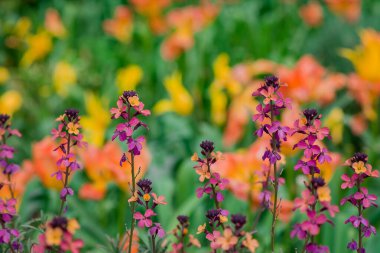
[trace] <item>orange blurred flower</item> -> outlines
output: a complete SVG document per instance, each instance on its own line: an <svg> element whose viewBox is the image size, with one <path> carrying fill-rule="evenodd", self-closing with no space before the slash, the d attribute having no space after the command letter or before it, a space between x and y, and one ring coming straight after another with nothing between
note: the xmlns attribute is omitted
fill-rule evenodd
<svg viewBox="0 0 380 253"><path fill-rule="evenodd" d="M123 191L128 191L131 178L130 174L131 170L129 163L125 162L121 168L120 165L120 158L122 151L118 144L113 142L107 142L104 147L98 148L89 145L87 150L80 153L80 156L84 164L84 169L91 182L82 186L79 192L79 197L86 199L99 200L104 198L107 186L110 183L116 183ZM136 164L141 170L139 175L137 181L144 175L151 160L149 151L144 143L141 155L135 157Z"/></svg>
<svg viewBox="0 0 380 253"><path fill-rule="evenodd" d="M322 23L323 19L323 10L321 6L318 2L314 1L310 1L310 2L300 8L299 13L300 16L306 24L312 27L316 27L320 25Z"/></svg>
<svg viewBox="0 0 380 253"><path fill-rule="evenodd" d="M154 33L159 34L165 31L166 29L166 25L165 21L162 16L164 10L171 2L171 0L131 0L131 2L134 6L137 12L144 16L148 17L149 24Z"/></svg>
<svg viewBox="0 0 380 253"><path fill-rule="evenodd" d="M53 151L57 146L54 140L50 137L45 137L44 139L38 142L32 144L32 159L28 162L33 168L34 173L39 177L44 186L50 189L62 189L62 184L56 178L51 176L55 172L56 172L58 168L56 162L61 158L60 151ZM62 166L61 170L65 170Z"/></svg>
<svg viewBox="0 0 380 253"><path fill-rule="evenodd" d="M325 0L326 3L329 9L337 15L341 16L350 22L355 22L359 19L361 12L361 0Z"/></svg>
<svg viewBox="0 0 380 253"><path fill-rule="evenodd" d="M64 37L66 34L66 30L63 24L62 23L60 16L57 10L50 8L46 11L45 18L45 26L46 30L56 37Z"/></svg>
<svg viewBox="0 0 380 253"><path fill-rule="evenodd" d="M119 249L120 247L122 251L120 252L125 253L129 252L128 251L129 245L129 229L124 236L120 239L119 244ZM138 231L136 230L134 230L132 241L132 249L131 253L138 253L139 251L139 240Z"/></svg>
<svg viewBox="0 0 380 253"><path fill-rule="evenodd" d="M132 14L128 7L124 6L118 6L115 10L114 18L104 21L103 26L104 31L114 37L121 42L128 42L130 39L133 27L133 19Z"/></svg>
<svg viewBox="0 0 380 253"><path fill-rule="evenodd" d="M163 43L161 47L161 53L164 59L168 60L172 60L176 59L179 55L193 46L194 42L194 34L202 29L214 20L219 10L217 6L213 4L209 3L204 3L199 6L190 6L182 8L175 9L170 12L167 16L166 21L169 27L173 30Z"/></svg>
<svg viewBox="0 0 380 253"><path fill-rule="evenodd" d="M299 60L293 68L289 68L282 66L277 70L277 75L280 76L281 81L287 84L287 88L283 90L285 97L290 97L293 101L301 104L311 102L317 102L323 105L325 105L333 101L337 90L343 88L346 79L344 75L340 74L329 74L311 55L305 55Z"/></svg>

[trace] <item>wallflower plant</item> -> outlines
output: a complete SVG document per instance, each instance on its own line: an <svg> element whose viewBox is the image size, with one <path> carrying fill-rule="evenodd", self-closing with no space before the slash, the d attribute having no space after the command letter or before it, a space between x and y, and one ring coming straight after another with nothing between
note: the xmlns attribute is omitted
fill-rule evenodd
<svg viewBox="0 0 380 253"><path fill-rule="evenodd" d="M8 181L0 182L0 191L4 190L7 186L10 193L10 198L6 198L0 197L0 221L1 225L0 232L0 249L4 250L3 246L5 246L5 250L13 253L22 252L23 248L19 240L20 232L14 226L14 218L17 214L16 209L17 200L13 188L12 177L15 172L19 170L19 166L11 161L14 157L15 149L11 146L7 144L7 140L12 136L21 137L20 132L16 129L11 129L10 116L6 114L0 114L0 167L1 171Z"/></svg>
<svg viewBox="0 0 380 253"><path fill-rule="evenodd" d="M290 99L284 97L280 91L281 86L280 81L277 76L267 76L264 82L252 95L262 100L262 102L256 107L257 113L253 115L252 120L260 124L259 129L254 133L259 137L266 135L270 137L270 144L263 155L261 160L270 162L268 166L263 166L263 174L265 179L262 182L262 191L260 195L262 208L256 219L259 219L262 211L266 208L270 208L272 215L271 238L271 251L274 252L275 248L275 229L281 206L281 200L279 200L278 193L280 184L284 182L284 180L281 176L281 171L279 167L279 162L281 159L280 151L281 143L287 140L287 136L289 132L290 128L281 124L277 119L283 109L291 109L291 103ZM270 191L270 183L273 187L274 190ZM273 195L273 203L272 200L272 193Z"/></svg>
<svg viewBox="0 0 380 253"><path fill-rule="evenodd" d="M139 116L146 116L150 115L150 111L144 108L144 104L139 99L138 94L134 91L124 91L117 101L117 107L111 109L112 119L116 120L120 118L124 121L117 125L111 140L118 138L120 142L125 142L127 145L127 152L124 152L120 160L120 167L124 162L128 162L131 166L131 184L130 188L132 197L136 200L131 202L131 224L129 233L129 248L128 252L131 253L132 249L132 239L136 220L135 209L138 198L136 188L136 179L139 173L136 169L135 160L135 156L139 156L142 149L142 144L145 140L144 136L136 136L135 132L141 127L147 128L147 125L138 119ZM148 209L145 217L136 216L146 222L151 215L153 211L148 211Z"/></svg>
<svg viewBox="0 0 380 253"><path fill-rule="evenodd" d="M321 119L322 115L318 113L316 109L307 109L303 111L303 118L295 120L293 128L290 131L291 135L296 135L301 139L294 145L293 149L297 149L303 152L303 156L297 163L294 168L296 170L301 170L306 178L304 182L306 188L302 193L302 198L295 199L294 204L294 210L299 209L301 212L306 214L307 219L301 223L296 223L291 233L291 237L298 237L300 240L304 240L304 245L301 252L316 253L330 252L326 245L319 245L315 237L320 233L320 229L323 224L328 223L333 224L333 222L327 217L325 213L329 213L332 218L339 210L337 206L331 204L330 190L321 174L320 166L324 163L328 163L332 161L327 149L322 146L322 140L330 137L328 128L322 126Z"/></svg>
<svg viewBox="0 0 380 253"><path fill-rule="evenodd" d="M340 178L344 181L341 185L341 189L355 189L355 192L343 198L340 204L342 205L349 203L357 208L357 215L350 216L345 222L345 224L350 223L358 230L358 240L354 239L348 243L347 248L358 253L365 253L366 251L363 242L363 238L368 238L373 235L376 235L376 228L372 225L369 222L364 216L364 211L372 206L377 207L376 201L378 197L374 194L369 194L368 189L363 186L364 181L369 178L378 178L380 173L376 170L372 170L372 166L368 162L368 158L367 154L361 153L355 153L353 157L347 160L344 164L350 167L352 175L344 174Z"/></svg>

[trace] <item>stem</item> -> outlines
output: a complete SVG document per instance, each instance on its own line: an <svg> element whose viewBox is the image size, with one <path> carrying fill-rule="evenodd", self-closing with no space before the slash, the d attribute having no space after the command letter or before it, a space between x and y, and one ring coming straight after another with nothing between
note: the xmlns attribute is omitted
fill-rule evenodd
<svg viewBox="0 0 380 253"><path fill-rule="evenodd" d="M64 182L64 188L66 188L68 183L69 174L69 166L66 167ZM70 148L71 136L69 133L68 137L67 142L66 156L70 154ZM66 198L62 198L64 199L61 199L61 204L59 214L59 216L63 216L62 215L64 209L64 207L66 200Z"/></svg>
<svg viewBox="0 0 380 253"><path fill-rule="evenodd" d="M359 227L359 232L358 237L359 249L363 248L362 241L363 236L362 235L362 225L360 222ZM358 207L358 212L360 218L362 215L362 204L360 201ZM360 177L357 181L357 184L358 192L361 192L360 179Z"/></svg>
<svg viewBox="0 0 380 253"><path fill-rule="evenodd" d="M271 237L271 248L272 252L274 252L275 246L275 228L277 217L277 211L278 191L278 182L277 167L277 163L276 161L273 165L274 183L274 198L273 209L272 218ZM274 135L272 135L272 138L271 143L273 152L277 152L277 144ZM270 107L271 109L270 114L271 124L273 124L273 119L274 115L273 110L273 103L271 100Z"/></svg>
<svg viewBox="0 0 380 253"><path fill-rule="evenodd" d="M305 241L302 251L302 253L304 253L306 249L306 247L310 238L310 235L308 235Z"/></svg>
<svg viewBox="0 0 380 253"><path fill-rule="evenodd" d="M155 237L154 235L153 235L151 236L152 240L152 253L156 253Z"/></svg>
<svg viewBox="0 0 380 253"><path fill-rule="evenodd" d="M135 223L134 217L135 207L136 202L134 200L131 205L131 225L129 243L129 248L128 252L130 253L132 252L133 234ZM131 154L131 165L132 183L132 196L135 196L135 174L134 154L133 153L129 153Z"/></svg>

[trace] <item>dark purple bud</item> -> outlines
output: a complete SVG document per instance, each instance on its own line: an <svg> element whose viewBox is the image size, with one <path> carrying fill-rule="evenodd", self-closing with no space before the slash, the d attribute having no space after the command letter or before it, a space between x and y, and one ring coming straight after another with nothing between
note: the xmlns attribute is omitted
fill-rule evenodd
<svg viewBox="0 0 380 253"><path fill-rule="evenodd" d="M212 141L206 140L201 142L200 146L202 149L201 153L205 156L208 156L212 151L213 153L215 146L214 148L214 143Z"/></svg>
<svg viewBox="0 0 380 253"><path fill-rule="evenodd" d="M10 116L6 114L0 114L0 127L5 127L5 126L7 122L10 118Z"/></svg>
<svg viewBox="0 0 380 253"><path fill-rule="evenodd" d="M49 225L53 228L58 228L56 227L63 229L61 230L66 230L67 228L68 222L67 218L62 216L63 217L59 216L58 217L54 217L50 223Z"/></svg>
<svg viewBox="0 0 380 253"><path fill-rule="evenodd" d="M316 177L318 178L313 178L311 181L311 182L313 186L313 188L323 187L326 184L324 179L321 177Z"/></svg>
<svg viewBox="0 0 380 253"><path fill-rule="evenodd" d="M235 226L236 230L239 230L245 225L246 221L246 216L239 214L233 214L235 215L231 215L231 221Z"/></svg>
<svg viewBox="0 0 380 253"><path fill-rule="evenodd" d="M152 182L148 179L142 179L138 181L137 186L145 193L150 193L152 190L152 186L151 188Z"/></svg>
<svg viewBox="0 0 380 253"><path fill-rule="evenodd" d="M318 117L318 113L316 109L305 109L303 112L303 114L305 117L307 121L307 125L312 125L312 122Z"/></svg>
<svg viewBox="0 0 380 253"><path fill-rule="evenodd" d="M75 109L67 109L65 112L65 114L67 117L70 123L71 122L76 122L78 121L79 111Z"/></svg>
<svg viewBox="0 0 380 253"><path fill-rule="evenodd" d="M184 215L181 215L177 216L177 219L182 226L187 227L189 224L189 217Z"/></svg>
<svg viewBox="0 0 380 253"><path fill-rule="evenodd" d="M265 84L264 82L265 87L272 87L276 89L279 88L280 83L279 82L279 78L276 76L273 75L265 77Z"/></svg>
<svg viewBox="0 0 380 253"><path fill-rule="evenodd" d="M351 162L353 163L361 161L365 163L366 163L368 159L368 155L367 154L358 152L359 153L355 153L353 157L351 158Z"/></svg>

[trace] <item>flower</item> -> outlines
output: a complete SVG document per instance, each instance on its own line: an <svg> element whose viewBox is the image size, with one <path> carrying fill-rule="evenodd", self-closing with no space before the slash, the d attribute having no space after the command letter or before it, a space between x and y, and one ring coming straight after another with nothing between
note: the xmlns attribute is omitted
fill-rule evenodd
<svg viewBox="0 0 380 253"><path fill-rule="evenodd" d="M153 111L157 114L162 114L167 112L172 111L181 115L188 115L192 112L193 108L193 99L188 91L187 91L182 82L182 76L178 71L165 78L164 84L167 91L169 93L170 99L162 99L155 104Z"/></svg>
<svg viewBox="0 0 380 253"><path fill-rule="evenodd" d="M355 171L356 174L358 174L366 172L367 169L363 161L357 161L359 162L354 162L352 165L352 167Z"/></svg>
<svg viewBox="0 0 380 253"><path fill-rule="evenodd" d="M15 90L9 90L5 92L0 96L0 106L1 110L6 112L11 115L13 114L20 109L23 103L23 99L21 93Z"/></svg>
<svg viewBox="0 0 380 253"><path fill-rule="evenodd" d="M8 69L4 67L0 66L0 85L3 84L9 79L10 75Z"/></svg>
<svg viewBox="0 0 380 253"><path fill-rule="evenodd" d="M151 209L147 209L144 215L139 212L134 213L133 218L134 216L134 219L138 220L138 225L140 228L147 227L149 227L148 228L152 226L152 222L150 218L151 216L155 216L157 214L155 213Z"/></svg>
<svg viewBox="0 0 380 253"><path fill-rule="evenodd" d="M156 193L152 193L153 199L154 199L153 202L158 205L165 205L168 203L165 201L165 197L163 196L157 196Z"/></svg>
<svg viewBox="0 0 380 253"><path fill-rule="evenodd" d="M224 235L219 237L216 239L217 245L218 243L223 250L228 250L232 247L238 243L238 239L233 233L231 229L228 228L224 230L223 234Z"/></svg>
<svg viewBox="0 0 380 253"><path fill-rule="evenodd" d="M192 245L196 247L201 248L201 245L198 239L197 239L192 235L190 233L189 237L189 241L191 244Z"/></svg>
<svg viewBox="0 0 380 253"><path fill-rule="evenodd" d="M326 3L329 9L336 14L343 17L344 18L348 21L351 22L355 22L359 19L361 11L361 0L325 0Z"/></svg>
<svg viewBox="0 0 380 253"><path fill-rule="evenodd" d="M116 84L119 90L119 92L123 92L125 90L134 90L138 84L139 83L140 83L143 77L143 70L138 65L134 65L132 64L118 70L116 78Z"/></svg>
<svg viewBox="0 0 380 253"><path fill-rule="evenodd" d="M37 34L33 35L29 35L27 38L28 49L24 54L21 60L21 65L26 67L30 65L36 61L42 59L51 51L52 47L52 41L50 35L45 31L39 31Z"/></svg>
<svg viewBox="0 0 380 253"><path fill-rule="evenodd" d="M206 223L202 224L204 225L199 225L197 229L197 234L200 234L204 232L206 228Z"/></svg>
<svg viewBox="0 0 380 253"><path fill-rule="evenodd" d="M54 87L56 91L61 97L65 97L70 93L70 89L77 83L77 74L75 68L67 62L65 61L60 61L55 65L53 73L53 81Z"/></svg>
<svg viewBox="0 0 380 253"><path fill-rule="evenodd" d="M242 241L242 245L246 247L251 253L255 253L256 250L259 246L259 244L257 240L252 238L252 237L251 233L247 233L247 234L243 242Z"/></svg>
<svg viewBox="0 0 380 253"><path fill-rule="evenodd" d="M105 104L106 101L104 97L99 97L92 93L85 93L85 105L87 114L81 118L81 122L84 130L85 139L90 143L98 147L99 147L103 144L106 130L110 123L110 119L107 107Z"/></svg>
<svg viewBox="0 0 380 253"><path fill-rule="evenodd" d="M57 10L50 8L46 10L45 17L45 27L48 32L50 32L53 36L63 38L61 37L65 37L66 33L66 30L63 24L62 23L60 16Z"/></svg>
<svg viewBox="0 0 380 253"><path fill-rule="evenodd" d="M76 123L72 122L69 122L67 126L68 132L70 134L78 135L79 133L79 129L80 125Z"/></svg>
<svg viewBox="0 0 380 253"><path fill-rule="evenodd" d="M46 241L47 245L52 246L56 246L60 245L60 244L62 240L63 232L61 229L62 228L53 228L49 226L46 231Z"/></svg>
<svg viewBox="0 0 380 253"><path fill-rule="evenodd" d="M133 19L132 14L130 10L127 6L120 6L116 7L113 19L109 19L103 22L103 30L104 28L105 32L114 37L121 42L125 43L129 41L131 37L133 26Z"/></svg>
<svg viewBox="0 0 380 253"><path fill-rule="evenodd" d="M149 234L152 235L156 235L161 238L163 238L165 236L165 232L164 230L159 223L155 223L149 230Z"/></svg>
<svg viewBox="0 0 380 253"><path fill-rule="evenodd" d="M303 20L306 24L312 27L316 27L320 26L323 20L323 10L320 4L316 1L311 1L306 4L300 8L299 13L299 14Z"/></svg>
<svg viewBox="0 0 380 253"><path fill-rule="evenodd" d="M324 202L329 202L331 201L331 197L330 193L331 191L329 187L328 186L324 186L322 187L318 187L317 189L317 193L319 201Z"/></svg>
<svg viewBox="0 0 380 253"><path fill-rule="evenodd" d="M341 143L343 135L343 130L344 114L342 109L340 108L334 108L325 119L325 124L331 131L332 141L335 143Z"/></svg>

